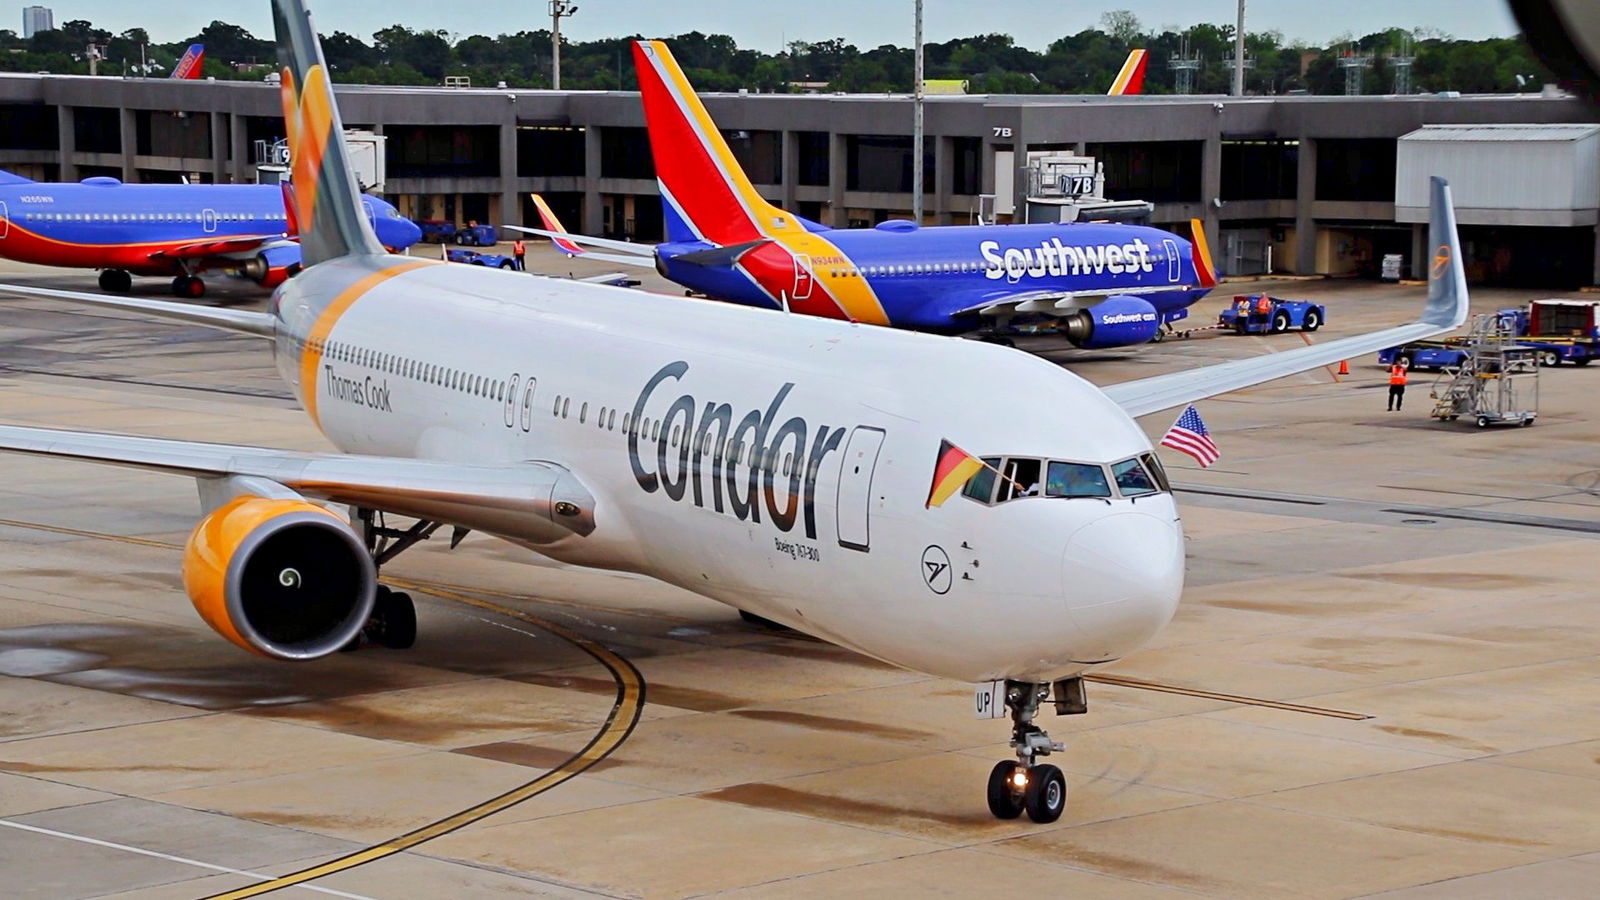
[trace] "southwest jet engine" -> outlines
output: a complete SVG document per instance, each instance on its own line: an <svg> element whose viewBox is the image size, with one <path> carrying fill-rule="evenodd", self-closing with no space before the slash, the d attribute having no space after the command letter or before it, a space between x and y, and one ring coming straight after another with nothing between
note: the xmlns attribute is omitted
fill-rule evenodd
<svg viewBox="0 0 1600 900"><path fill-rule="evenodd" d="M1151 304L1135 296L1119 295L1109 297L1092 307L1075 312L1062 319L1061 331L1074 346L1086 349L1100 349L1146 343L1155 337L1162 325L1161 316Z"/></svg>
<svg viewBox="0 0 1600 900"><path fill-rule="evenodd" d="M376 568L359 535L340 517L305 500L240 496L226 502L200 521L186 544L182 572L185 588L199 615L224 638L243 648L265 656L288 660L310 660L335 652L356 637L373 613L377 588Z"/></svg>

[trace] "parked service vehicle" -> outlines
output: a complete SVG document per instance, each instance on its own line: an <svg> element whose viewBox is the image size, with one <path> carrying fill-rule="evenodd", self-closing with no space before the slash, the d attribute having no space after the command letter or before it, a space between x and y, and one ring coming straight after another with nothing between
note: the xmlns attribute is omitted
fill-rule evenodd
<svg viewBox="0 0 1600 900"><path fill-rule="evenodd" d="M497 254L488 254L470 250L458 249L453 249L448 252L449 261L453 263L459 263L497 268L509 270L515 269L516 265L513 257Z"/></svg>
<svg viewBox="0 0 1600 900"><path fill-rule="evenodd" d="M1232 304L1219 315L1218 325L1241 334L1281 333L1295 328L1312 333L1325 324L1327 315L1325 306L1307 301L1281 299L1261 294L1257 295L1236 295Z"/></svg>
<svg viewBox="0 0 1600 900"><path fill-rule="evenodd" d="M1528 306L1502 309L1494 313L1504 329L1517 337L1519 345L1531 348L1540 366L1551 367L1566 361L1581 367L1600 355L1600 301L1564 299L1532 301ZM1464 338L1450 338L1440 341L1420 341L1379 352L1379 363L1386 365L1405 360L1413 368L1437 369L1460 366L1467 356Z"/></svg>

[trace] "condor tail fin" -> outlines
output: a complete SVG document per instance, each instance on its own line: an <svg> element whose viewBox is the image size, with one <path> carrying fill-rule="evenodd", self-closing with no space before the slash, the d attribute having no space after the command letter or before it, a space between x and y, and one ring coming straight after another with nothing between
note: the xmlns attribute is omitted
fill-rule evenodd
<svg viewBox="0 0 1600 900"><path fill-rule="evenodd" d="M666 44L660 41L636 41L634 55L645 118L663 201L668 241L702 240L721 245L742 244L774 236L778 232L801 227L798 220L764 200L749 180Z"/></svg>
<svg viewBox="0 0 1600 900"><path fill-rule="evenodd" d="M351 255L382 255L384 251L361 207L359 190L350 166L341 122L318 37L304 0L273 0L273 13L280 66L282 103L291 156L293 215L299 226L303 263L307 267L328 260Z"/></svg>
<svg viewBox="0 0 1600 900"><path fill-rule="evenodd" d="M1130 53L1107 93L1108 96L1138 95L1142 93L1149 53L1143 49L1133 49Z"/></svg>

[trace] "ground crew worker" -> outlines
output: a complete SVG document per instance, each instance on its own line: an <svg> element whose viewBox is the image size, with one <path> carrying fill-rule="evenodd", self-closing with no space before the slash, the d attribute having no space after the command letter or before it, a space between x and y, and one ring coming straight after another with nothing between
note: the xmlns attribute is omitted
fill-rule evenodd
<svg viewBox="0 0 1600 900"><path fill-rule="evenodd" d="M1402 359L1391 366L1389 372L1388 411L1400 410L1403 404L1403 398L1407 381L1407 364Z"/></svg>
<svg viewBox="0 0 1600 900"><path fill-rule="evenodd" d="M1257 313L1264 315L1270 313L1272 309L1271 299L1266 295L1262 295L1258 298L1257 305Z"/></svg>
<svg viewBox="0 0 1600 900"><path fill-rule="evenodd" d="M513 242L513 253L517 271L525 271L525 242L519 238Z"/></svg>

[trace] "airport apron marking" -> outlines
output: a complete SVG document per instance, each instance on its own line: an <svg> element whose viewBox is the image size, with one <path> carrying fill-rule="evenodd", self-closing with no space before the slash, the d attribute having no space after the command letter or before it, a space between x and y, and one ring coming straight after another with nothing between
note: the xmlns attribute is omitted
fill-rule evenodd
<svg viewBox="0 0 1600 900"><path fill-rule="evenodd" d="M208 896L207 900L232 900L256 896L337 873L402 852L498 813L570 780L609 756L630 736L638 721L644 704L645 688L643 677L630 662L600 644L554 623L501 605L449 591L439 590L401 579L388 579L388 583L501 614L527 623L574 644L607 669L617 684L616 699L604 723L588 744L561 765L528 783L388 841L331 861L252 886Z"/></svg>

